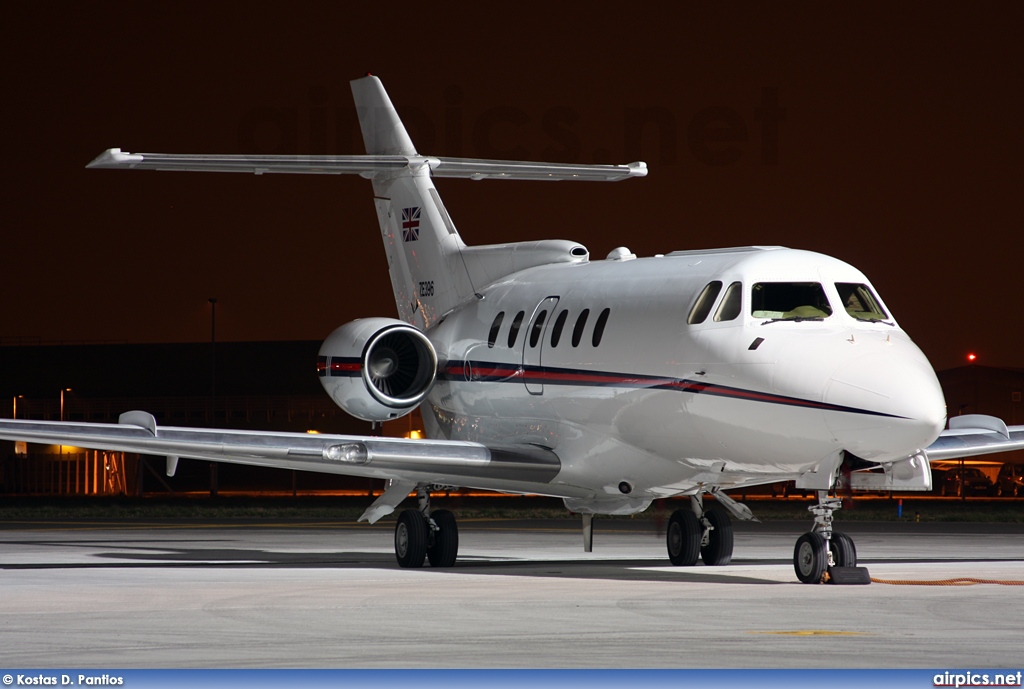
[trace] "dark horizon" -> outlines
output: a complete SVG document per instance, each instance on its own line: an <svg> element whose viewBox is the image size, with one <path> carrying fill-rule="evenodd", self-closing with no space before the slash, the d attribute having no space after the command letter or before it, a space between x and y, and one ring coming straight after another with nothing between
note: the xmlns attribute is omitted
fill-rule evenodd
<svg viewBox="0 0 1024 689"><path fill-rule="evenodd" d="M555 6L513 12L503 21L486 18L476 5L386 10L308 2L288 12L260 13L246 5L150 6L115 1L98 6L36 3L8 10L10 38L4 45L10 88L5 118L10 172L4 190L5 289L0 292L0 341L23 336L47 341L204 342L210 337L210 297L217 297L217 341L318 340L354 317L396 314L368 182L359 178L86 170L85 165L107 148L174 153L362 153L347 82L369 71L381 77L422 154L583 162L648 162L649 177L610 184L441 180L436 184L466 243L476 245L559 237L582 242L596 260L623 244L639 256L715 246L781 245L829 253L864 270L898 321L940 370L962 365L970 351L986 366L1024 367L1023 326L1012 307L1022 290L1024 121L1024 6L1006 1L970 7L918 3L849 9L815 5L730 7L670 6L610 19Z"/></svg>

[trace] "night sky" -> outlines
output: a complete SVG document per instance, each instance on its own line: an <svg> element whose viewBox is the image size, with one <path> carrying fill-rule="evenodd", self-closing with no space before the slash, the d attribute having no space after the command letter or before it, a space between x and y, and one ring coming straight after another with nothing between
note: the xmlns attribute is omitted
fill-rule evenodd
<svg viewBox="0 0 1024 689"><path fill-rule="evenodd" d="M422 154L581 162L648 162L649 177L611 184L441 180L436 184L465 241L471 245L558 237L579 241L598 259L623 244L640 256L716 246L775 244L826 252L860 267L938 370L960 365L970 350L986 365L1024 367L1021 267L1024 262L1024 2L873 4L869 9L820 3L664 5L618 4L616 13L543 4L415 3L416 10L393 11L394 3L288 3L269 11L249 3L30 3L4 9L4 162L0 338L51 341L193 342L210 339L210 297L217 297L217 340L323 339L334 327L357 317L395 314L368 181L353 176L333 177L87 170L84 165L109 146L133 152L204 153L363 153L347 82L369 71L381 77Z"/></svg>

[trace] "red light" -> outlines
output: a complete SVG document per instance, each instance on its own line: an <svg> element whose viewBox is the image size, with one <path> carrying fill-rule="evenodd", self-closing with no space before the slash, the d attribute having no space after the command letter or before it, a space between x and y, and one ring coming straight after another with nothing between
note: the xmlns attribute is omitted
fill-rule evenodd
<svg viewBox="0 0 1024 689"><path fill-rule="evenodd" d="M973 353L969 353L967 356L968 361L973 362L977 359L977 356Z"/></svg>

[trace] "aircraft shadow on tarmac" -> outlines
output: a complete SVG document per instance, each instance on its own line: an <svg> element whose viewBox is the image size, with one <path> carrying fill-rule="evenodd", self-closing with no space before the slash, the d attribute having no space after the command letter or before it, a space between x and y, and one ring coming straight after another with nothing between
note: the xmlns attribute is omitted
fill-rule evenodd
<svg viewBox="0 0 1024 689"><path fill-rule="evenodd" d="M194 547L194 542L183 538L179 547L165 540L161 546L137 546L115 541L0 541L0 547L18 546L49 547L61 551L102 548L88 555L86 560L70 562L40 556L38 562L0 564L0 569L96 569L121 568L226 568L400 569L391 553L350 551L328 552L275 551L260 549L217 547L209 541L204 542L205 547ZM529 560L477 558L465 556L451 568L432 568L427 565L420 571L458 576L467 574L536 577L733 584L777 584L782 582L739 574L730 574L727 566L708 573L708 568L698 565L696 570L689 568L668 568L664 558L621 560ZM735 560L735 564L789 564L788 560Z"/></svg>
<svg viewBox="0 0 1024 689"><path fill-rule="evenodd" d="M37 562L0 564L1 569L205 568L400 569L390 553L354 551L323 552L282 551L218 546L216 541L205 540L202 547L197 547L194 540L164 541L158 546L132 545L115 540L94 540L0 541L0 547L21 546L52 547L56 553L87 549L91 552L81 561L67 563L66 558L52 559L41 553ZM712 569L699 564L693 568L673 568L662 558L637 559L539 560L496 559L464 556L451 568L432 568L426 565L421 571L456 576L469 574L574 579L730 584L770 584L791 583L751 576L748 572L730 573L729 565ZM733 565L792 565L789 559L733 559ZM961 558L886 558L885 563L960 562ZM986 558L985 561L1001 561L1003 558ZM872 564L867 559L860 564Z"/></svg>

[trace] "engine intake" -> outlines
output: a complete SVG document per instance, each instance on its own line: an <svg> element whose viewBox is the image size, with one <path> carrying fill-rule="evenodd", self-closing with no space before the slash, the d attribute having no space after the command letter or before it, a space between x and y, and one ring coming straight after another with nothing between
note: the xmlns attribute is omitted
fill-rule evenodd
<svg viewBox="0 0 1024 689"><path fill-rule="evenodd" d="M387 318L369 318L351 322L335 330L321 346L318 367L322 384L335 402L349 414L368 421L383 421L401 417L410 412L425 399L436 379L437 355L432 344L423 332L401 321Z"/></svg>

